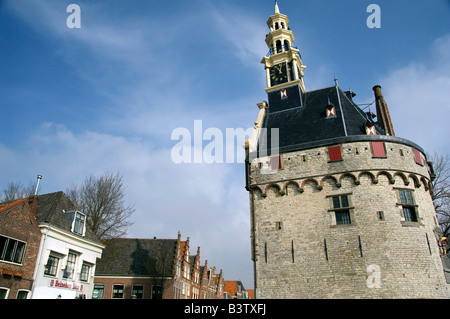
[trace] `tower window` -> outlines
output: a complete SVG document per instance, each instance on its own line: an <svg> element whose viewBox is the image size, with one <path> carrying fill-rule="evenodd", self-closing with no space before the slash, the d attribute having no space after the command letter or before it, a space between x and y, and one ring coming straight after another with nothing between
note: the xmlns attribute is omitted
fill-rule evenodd
<svg viewBox="0 0 450 319"><path fill-rule="evenodd" d="M278 222L276 222L275 224L275 228L278 232L279 231L282 229L282 222L280 221Z"/></svg>
<svg viewBox="0 0 450 319"><path fill-rule="evenodd" d="M333 224L338 225L346 225L351 224L351 213L350 213L352 208L350 205L350 198L349 200L350 195L339 195L337 196L331 196L331 207L330 211L334 213L334 220Z"/></svg>
<svg viewBox="0 0 450 319"><path fill-rule="evenodd" d="M372 147L372 151L373 157L386 157L386 152L384 142L371 142Z"/></svg>
<svg viewBox="0 0 450 319"><path fill-rule="evenodd" d="M335 107L330 105L331 106L327 106L326 110L326 114L327 118L333 117L337 116L336 115Z"/></svg>
<svg viewBox="0 0 450 319"><path fill-rule="evenodd" d="M414 154L415 162L420 165L423 165L422 159L421 158L420 153L417 149L413 149Z"/></svg>
<svg viewBox="0 0 450 319"><path fill-rule="evenodd" d="M398 195L399 201L398 205L402 205L402 211L405 221L410 222L417 222L418 220L417 209L416 211L417 206L414 201L413 194L411 190L402 189L398 189Z"/></svg>
<svg viewBox="0 0 450 319"><path fill-rule="evenodd" d="M338 161L342 160L342 157L341 150L340 146L334 146L336 147L332 147L328 148L329 157L329 161Z"/></svg>

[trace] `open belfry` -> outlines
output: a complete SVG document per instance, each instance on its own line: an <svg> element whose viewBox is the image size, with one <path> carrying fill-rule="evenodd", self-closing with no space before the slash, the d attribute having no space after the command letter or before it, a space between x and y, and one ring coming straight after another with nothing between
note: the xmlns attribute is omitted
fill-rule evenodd
<svg viewBox="0 0 450 319"><path fill-rule="evenodd" d="M286 15L280 13L279 6L275 3L275 13L266 21L270 30L265 40L270 52L261 61L266 71L268 100L257 104L259 110L252 137L246 140L246 188L249 192L252 259L254 263L254 283L257 298L448 298L448 286L444 270L438 223L431 195L433 172L423 149L413 142L395 135L387 104L378 85L373 87L376 104L376 114L366 113L355 104L352 91L342 91L336 79L333 86L311 91L305 89L304 66L298 49L293 46L295 40Z"/></svg>

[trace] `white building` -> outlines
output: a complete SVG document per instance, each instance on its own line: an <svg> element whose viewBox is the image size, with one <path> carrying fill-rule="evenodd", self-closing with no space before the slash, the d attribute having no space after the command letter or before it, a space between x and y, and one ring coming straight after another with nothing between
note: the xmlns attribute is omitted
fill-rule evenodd
<svg viewBox="0 0 450 319"><path fill-rule="evenodd" d="M34 276L34 281L31 299L69 299L82 298L91 299L93 290L95 269L97 258L101 257L104 247L94 234L86 222L86 216L81 212L77 211L73 205L63 192L57 192L38 196L38 205L36 217L42 233L41 243Z"/></svg>

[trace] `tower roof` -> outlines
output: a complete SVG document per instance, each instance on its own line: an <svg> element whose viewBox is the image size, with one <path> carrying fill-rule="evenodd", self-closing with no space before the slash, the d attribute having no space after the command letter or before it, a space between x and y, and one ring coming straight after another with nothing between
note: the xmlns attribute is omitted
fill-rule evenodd
<svg viewBox="0 0 450 319"><path fill-rule="evenodd" d="M337 86L333 86L302 93L298 99L291 99L285 104L269 103L262 122L262 131L258 143L258 149L261 157L267 150L267 155L301 150L315 147L340 143L346 140L378 140L382 139L397 140L411 145L419 149L421 148L413 143L404 139L388 136L381 126L375 122L360 108L354 102L350 91L344 92ZM271 143L273 131L270 129L278 129L278 148ZM375 126L376 135L367 135L365 129L366 123ZM327 116L327 110L330 106L335 108L333 116ZM281 90L272 93L278 97ZM297 104L291 102L298 100ZM291 93L288 88L287 94Z"/></svg>

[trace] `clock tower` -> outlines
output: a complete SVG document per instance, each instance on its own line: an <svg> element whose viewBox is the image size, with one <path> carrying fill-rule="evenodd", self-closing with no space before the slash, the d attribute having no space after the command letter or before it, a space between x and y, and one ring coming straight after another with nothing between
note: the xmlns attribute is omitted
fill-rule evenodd
<svg viewBox="0 0 450 319"><path fill-rule="evenodd" d="M268 95L270 105L272 105L271 112L284 109L301 106L301 95L306 91L303 79L303 71L306 67L302 63L299 51L293 44L295 40L293 33L289 27L289 20L287 16L280 13L279 8L277 3L275 3L275 13L268 19L267 24L270 31L266 36L265 41L269 49L268 54L262 59L261 63L265 65L267 86L265 89Z"/></svg>
<svg viewBox="0 0 450 319"><path fill-rule="evenodd" d="M257 104L259 111L251 137L245 140L245 177L246 189L249 193L251 258L254 266L254 284L256 298L430 298L448 298L450 290L450 260L441 243L441 235L432 199L433 170L424 150L413 142L395 135L391 119L379 85L373 87L377 104L376 114L367 113L355 103L353 91L343 91L335 78L334 85L306 92L303 77L304 68L298 49L293 47L294 39L287 16L280 13L277 2L275 12L266 22L270 30L265 39L269 52L262 60L266 70L268 100Z"/></svg>

